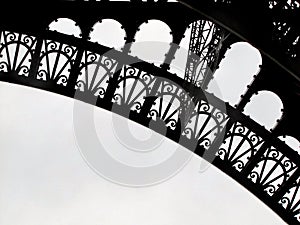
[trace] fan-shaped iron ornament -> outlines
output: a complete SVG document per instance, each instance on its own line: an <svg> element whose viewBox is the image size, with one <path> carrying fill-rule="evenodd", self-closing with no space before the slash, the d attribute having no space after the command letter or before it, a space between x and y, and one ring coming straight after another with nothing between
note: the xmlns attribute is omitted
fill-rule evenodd
<svg viewBox="0 0 300 225"><path fill-rule="evenodd" d="M300 30L300 2L293 0L182 0L178 2L133 0L125 2L93 1L57 1L22 2L17 13L14 3L2 4L2 12L0 16L0 80L6 82L37 88L73 98L76 91L80 90L82 102L90 98L96 99L96 106L110 111L115 104L129 110L129 119L148 127L151 120L163 121L166 131L166 137L176 142L180 139L180 144L192 150L197 154L206 158L209 152L215 156L212 164L237 181L272 209L285 221L290 224L300 224L300 155L277 137L284 135L291 135L300 141L300 108L297 103L300 99L300 46L299 42ZM261 69L237 106L232 106L205 91L226 51L232 44L240 41L247 41L260 50L263 60ZM163 64L159 67L141 60L136 63L136 58L129 55L130 47L140 24L151 19L157 19L166 23L172 29L173 43L179 44L187 27L192 23L189 50L184 79L168 72L168 66L176 53L176 47L171 45ZM269 90L279 95L285 107L282 118L271 132L242 113L251 97L260 90ZM110 18L120 22L126 32L126 47L119 51L89 41L89 34L98 20ZM81 32L78 37L61 33L47 29L50 23L59 18L68 18L75 22ZM170 106L178 98L181 105L174 107L153 107L167 94L173 96L169 101ZM104 71L100 77L90 79L86 72L94 63ZM122 84L129 80L142 83L143 87L139 92L135 92L136 85L127 86ZM190 126L191 121L196 120L203 115L207 118L198 126ZM213 121L215 125L209 128L206 127L209 121ZM203 33L211 33L209 42ZM135 97L130 96L124 92L137 93ZM191 97L186 99L182 93L188 93ZM151 127L158 132L164 133L158 129ZM221 108L222 103L227 107Z"/></svg>

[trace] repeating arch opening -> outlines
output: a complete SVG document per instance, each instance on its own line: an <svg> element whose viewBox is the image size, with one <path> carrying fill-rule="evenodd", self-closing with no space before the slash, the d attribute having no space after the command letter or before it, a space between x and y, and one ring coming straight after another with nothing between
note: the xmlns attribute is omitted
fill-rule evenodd
<svg viewBox="0 0 300 225"><path fill-rule="evenodd" d="M169 70L169 72L174 73L181 78L184 79L186 66L187 62L189 47L190 40L191 34L191 24L190 24L185 31L184 36L181 40L179 45L179 49L176 52L174 58L174 60L172 60Z"/></svg>
<svg viewBox="0 0 300 225"><path fill-rule="evenodd" d="M118 49L124 46L126 37L126 32L123 28L121 24L117 21L113 19L103 19L94 25L90 34L90 41L112 48Z"/></svg>
<svg viewBox="0 0 300 225"><path fill-rule="evenodd" d="M300 154L300 142L295 138L291 136L285 135L281 136L278 138L283 141L291 148Z"/></svg>
<svg viewBox="0 0 300 225"><path fill-rule="evenodd" d="M171 34L171 30L167 24L159 20L154 20L154 19L146 22L140 25L138 31L135 35L135 41L132 45L130 51L132 56L136 56L141 59L148 62L153 63L158 66L159 66L164 62L165 56L168 52L170 48L170 44L174 40Z"/></svg>
<svg viewBox="0 0 300 225"><path fill-rule="evenodd" d="M72 35L79 38L81 37L81 31L79 27L76 23L76 22L68 18L59 18L50 23L48 28L52 31L57 31L57 32L69 35Z"/></svg>
<svg viewBox="0 0 300 225"><path fill-rule="evenodd" d="M271 130L277 124L278 120L282 117L283 111L283 104L280 98L274 93L270 91L259 91L256 95L252 96L249 103L245 106L244 113L249 116L254 120L265 127L266 129Z"/></svg>
<svg viewBox="0 0 300 225"><path fill-rule="evenodd" d="M223 100L230 103L232 105L236 105L240 101L241 97L247 90L247 85L251 84L253 80L255 75L259 72L260 66L262 63L262 58L260 52L250 44L245 42L239 42L232 45L230 49L226 52L225 57L221 62L218 69L215 72L213 80L209 83L208 88L208 92L212 93ZM220 92L215 92L217 86Z"/></svg>

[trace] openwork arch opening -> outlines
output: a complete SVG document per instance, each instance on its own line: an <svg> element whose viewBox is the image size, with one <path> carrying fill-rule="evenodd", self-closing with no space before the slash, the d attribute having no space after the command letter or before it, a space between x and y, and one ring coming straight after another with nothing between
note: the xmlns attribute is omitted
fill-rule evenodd
<svg viewBox="0 0 300 225"><path fill-rule="evenodd" d="M75 37L80 38L82 33L81 34L81 30L79 27L76 23L76 22L68 18L60 18L55 20L49 24L48 29L52 31L56 31L63 34L75 36Z"/></svg>
<svg viewBox="0 0 300 225"><path fill-rule="evenodd" d="M167 54L170 48L170 44L173 40L170 27L165 23L159 20L152 19L140 25L136 34L135 35L135 41L132 45L130 50L132 56L136 56L141 59L148 62L153 63L157 66L160 66L164 62L166 54Z"/></svg>
<svg viewBox="0 0 300 225"><path fill-rule="evenodd" d="M252 96L249 103L245 106L244 113L249 116L255 121L266 128L266 129L270 130L276 126L277 122L281 119L283 112L283 104L280 98L274 93L270 91L259 91L256 95Z"/></svg>
<svg viewBox="0 0 300 225"><path fill-rule="evenodd" d="M215 95L225 101L230 103L232 105L238 104L241 99L241 95L242 95L246 92L248 88L247 86L251 84L254 79L254 75L258 74L260 69L260 65L262 65L262 58L260 52L250 44L245 42L239 42L232 45L230 49L226 52L225 57L221 62L218 69L215 72L213 80L209 83L208 88L208 92L214 93ZM221 92L215 93L214 91L217 85L220 91Z"/></svg>
<svg viewBox="0 0 300 225"><path fill-rule="evenodd" d="M94 25L90 34L90 41L112 48L119 49L124 46L126 37L126 32L123 28L121 24L117 21L113 19L103 19Z"/></svg>
<svg viewBox="0 0 300 225"><path fill-rule="evenodd" d="M288 146L294 150L299 154L300 154L300 142L295 138L291 136L287 135L282 135L284 136L280 136L279 139L285 142Z"/></svg>

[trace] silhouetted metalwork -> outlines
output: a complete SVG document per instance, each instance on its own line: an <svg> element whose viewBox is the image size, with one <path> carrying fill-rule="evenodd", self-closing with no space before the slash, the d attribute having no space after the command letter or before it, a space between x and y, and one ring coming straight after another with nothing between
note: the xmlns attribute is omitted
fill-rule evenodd
<svg viewBox="0 0 300 225"><path fill-rule="evenodd" d="M185 74L185 80L189 81L197 86L205 87L212 78L212 76L215 71L218 64L218 59L223 40L225 37L225 30L217 26L213 22L205 20L199 20L192 23L191 28L191 36L189 46L188 58L187 63Z"/></svg>
<svg viewBox="0 0 300 225"><path fill-rule="evenodd" d="M285 134L293 136L300 140L299 119L300 109L297 105L299 98L300 59L299 50L300 18L298 1L254 1L182 0L185 4L195 7L195 11L179 3L155 2L142 2L137 0L129 2L46 1L42 3L22 3L23 11L8 20L5 13L0 14L0 80L7 82L38 88L73 98L76 92L80 93L76 98L91 104L90 99L97 99L97 106L123 115L129 111L129 118L147 127L152 119L152 129L163 134L205 158L210 151L216 157L213 164L245 187L271 208L289 224L300 224L300 157L298 153L279 140L278 136ZM165 22L171 27L174 43L178 44L189 24L193 24L190 53L200 56L200 61L188 61L185 80L161 68L127 55L129 48L118 51L88 41L89 33L94 23L102 18L111 18L122 22L127 35L126 39L127 43L132 42L140 24L154 18ZM262 51L263 64L259 73L244 95L239 105L235 108L200 88L209 71L214 72L230 45L246 39ZM283 117L271 132L243 114L242 110L253 94L261 90L270 90L280 96L285 106ZM82 37L78 38L46 29L54 19L65 17L73 19L81 29ZM203 63L203 70L199 69L202 79L195 77L195 69L199 63ZM14 6L6 5L2 11L13 12ZM213 32L209 42L205 37L204 32ZM176 52L172 49L165 58L171 59Z"/></svg>

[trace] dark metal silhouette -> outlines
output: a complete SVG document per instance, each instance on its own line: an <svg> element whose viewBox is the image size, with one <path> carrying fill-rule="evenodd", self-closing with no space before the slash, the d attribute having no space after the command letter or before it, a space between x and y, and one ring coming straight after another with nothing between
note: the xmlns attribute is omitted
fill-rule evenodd
<svg viewBox="0 0 300 225"><path fill-rule="evenodd" d="M191 36L190 40L188 57L186 69L185 74L185 80L195 84L197 86L206 87L209 82L212 78L212 74L213 74L218 64L218 59L222 44L224 37L225 39L226 32L225 30L217 26L210 21L204 20L199 20L192 23Z"/></svg>
<svg viewBox="0 0 300 225"><path fill-rule="evenodd" d="M277 138L281 135L290 135L300 140L299 120L300 108L296 106L299 101L300 55L299 41L300 25L299 1L232 0L228 1L210 0L181 0L184 4L190 6L193 10L180 3L174 3L132 0L131 2L55 1L25 2L19 3L22 10L16 14L15 4L3 5L0 17L0 80L7 82L38 88L73 98L76 91L80 90L79 100L88 102L92 99L97 99L97 106L109 110L117 104L121 110L113 112L123 115L126 110L130 111L129 119L148 127L151 119L155 119L153 130L164 134L161 124L167 129L166 137L177 142L205 158L208 151L216 155L213 164L245 187L271 208L289 224L300 224L300 197L298 193L300 185L300 155ZM186 72L186 81L166 71L164 65L160 68L142 61L132 64L136 59L128 55L129 48L118 51L90 42L88 38L92 27L98 19L111 18L121 22L127 34L126 43L131 43L140 24L150 19L159 19L169 25L172 31L174 44L179 44L188 25L198 21L212 21L213 41L207 46L200 48L201 40L196 34L202 33L204 27L196 23L192 27L199 30L192 34L190 53L199 54L206 49L208 50L203 59L207 65L202 79L195 78L195 73ZM206 87L220 61L231 44L243 40L247 40L261 51L264 60L260 71L236 108L225 103L227 109L222 109L223 101L202 90L199 86ZM270 132L243 114L243 109L253 94L261 90L271 90L282 99L285 109L283 116L276 127ZM81 39L45 29L53 20L66 17L74 20L82 30ZM165 60L167 64L171 62L176 50L171 46ZM198 120L200 116L206 117L201 126L195 127L191 125L191 121ZM160 102L169 98L165 96L172 96L168 107L159 107ZM100 75L96 72L90 74L92 66L102 68L105 72ZM194 70L196 62L188 63L187 70ZM208 122L213 122L214 126L207 128ZM128 81L133 81L131 86L125 86ZM192 98L187 98L183 93L188 93ZM239 141L237 147L230 144ZM248 144L247 149L241 147Z"/></svg>

